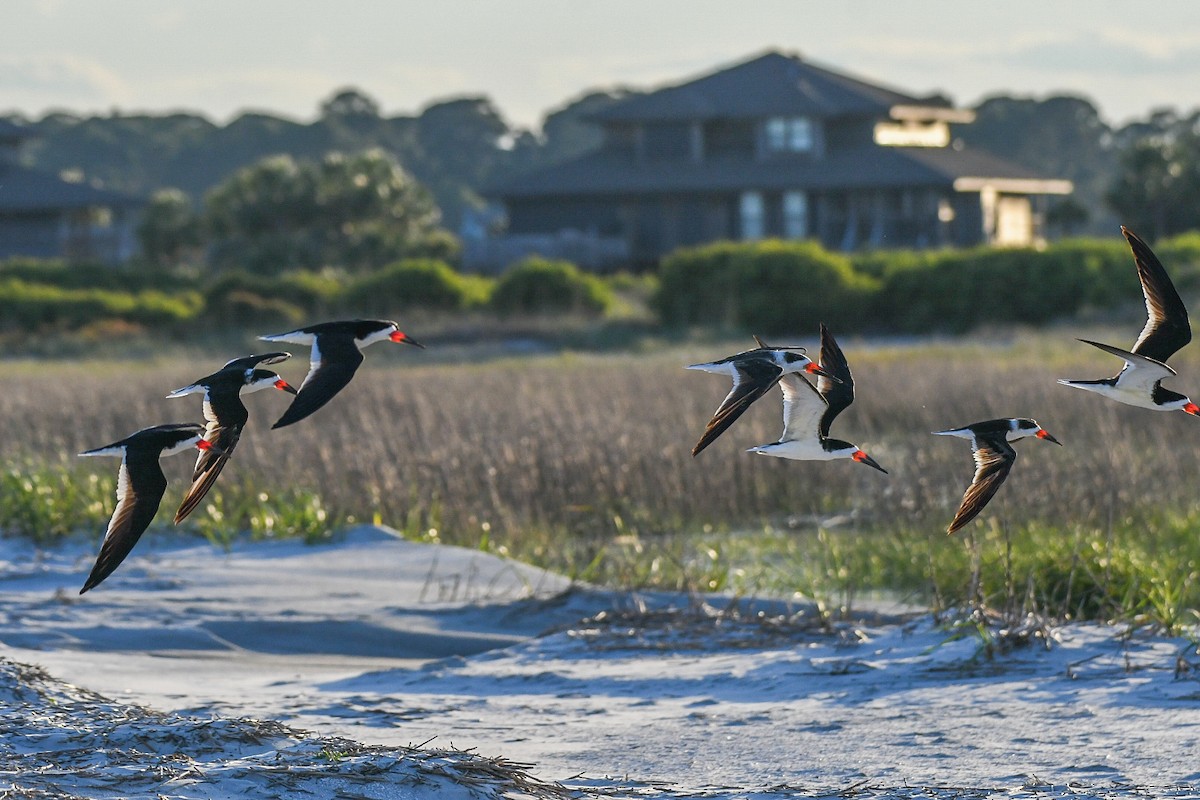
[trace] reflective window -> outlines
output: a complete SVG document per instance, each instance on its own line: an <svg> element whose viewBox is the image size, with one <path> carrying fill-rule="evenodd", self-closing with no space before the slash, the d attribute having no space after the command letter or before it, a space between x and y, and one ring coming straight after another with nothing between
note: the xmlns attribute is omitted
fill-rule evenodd
<svg viewBox="0 0 1200 800"><path fill-rule="evenodd" d="M765 234L765 209L762 195L758 192L745 192L741 195L740 208L741 230L741 238L745 240L762 239Z"/></svg>
<svg viewBox="0 0 1200 800"><path fill-rule="evenodd" d="M783 194L782 204L783 218L783 237L790 239L802 239L808 236L808 206L806 193L799 191L788 191Z"/></svg>
<svg viewBox="0 0 1200 800"><path fill-rule="evenodd" d="M814 144L814 135L812 121L807 117L772 117L767 120L765 128L767 148L773 152L803 152L812 151Z"/></svg>

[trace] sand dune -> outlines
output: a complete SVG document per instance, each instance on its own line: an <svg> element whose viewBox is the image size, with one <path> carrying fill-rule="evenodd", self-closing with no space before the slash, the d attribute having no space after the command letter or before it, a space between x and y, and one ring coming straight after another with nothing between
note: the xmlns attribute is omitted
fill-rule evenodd
<svg viewBox="0 0 1200 800"><path fill-rule="evenodd" d="M289 542L242 544L228 554L191 540L152 538L107 583L80 599L75 595L93 556L91 544L76 543L42 554L24 542L0 540L0 656L0 695L6 702L7 781L30 791L52 787L86 797L119 796L121 780L151 796L293 796L271 783L283 772L319 796L383 797L553 794L559 781L579 791L619 797L786 797L1193 796L1200 777L1200 661L1193 643L1087 624L1046 631L1031 623L998 640L1013 646L987 649L971 625L953 629L911 609L879 606L852 624L829 625L805 604L601 591L480 552L405 542L383 528L360 528L336 544L311 547Z"/></svg>

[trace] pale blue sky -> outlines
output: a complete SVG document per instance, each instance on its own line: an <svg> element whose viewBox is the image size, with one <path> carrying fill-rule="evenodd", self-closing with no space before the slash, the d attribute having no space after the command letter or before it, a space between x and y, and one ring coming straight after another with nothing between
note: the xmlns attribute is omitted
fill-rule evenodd
<svg viewBox="0 0 1200 800"><path fill-rule="evenodd" d="M52 107L83 112L193 110L223 122L244 109L264 110L306 120L314 117L318 104L339 87L355 86L376 99L387 113L412 113L435 99L468 93L489 95L511 122L536 126L545 112L593 87L620 84L651 88L737 61L772 47L799 53L823 64L915 93L946 91L961 106L998 92L1038 96L1067 91L1091 97L1109 121L1120 123L1164 104L1188 111L1200 105L1200 2L1181 0L1143 3L1072 0L1006 0L1002 3L934 0L864 0L817 3L794 0L509 0L360 0L204 0L5 0L0 25L0 108L37 116Z"/></svg>

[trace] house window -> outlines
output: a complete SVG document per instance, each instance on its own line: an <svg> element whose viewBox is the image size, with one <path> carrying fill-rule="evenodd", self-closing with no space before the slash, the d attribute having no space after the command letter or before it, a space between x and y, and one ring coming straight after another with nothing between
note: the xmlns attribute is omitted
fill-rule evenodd
<svg viewBox="0 0 1200 800"><path fill-rule="evenodd" d="M741 236L743 240L763 239L765 232L765 211L762 193L757 192L745 192L741 195L740 206Z"/></svg>
<svg viewBox="0 0 1200 800"><path fill-rule="evenodd" d="M808 236L808 206L806 193L799 191L789 191L784 193L782 201L783 234L786 239L802 239Z"/></svg>
<svg viewBox="0 0 1200 800"><path fill-rule="evenodd" d="M814 145L814 135L812 122L809 117L773 117L768 119L766 123L766 142L768 150L772 152L808 152L812 150Z"/></svg>

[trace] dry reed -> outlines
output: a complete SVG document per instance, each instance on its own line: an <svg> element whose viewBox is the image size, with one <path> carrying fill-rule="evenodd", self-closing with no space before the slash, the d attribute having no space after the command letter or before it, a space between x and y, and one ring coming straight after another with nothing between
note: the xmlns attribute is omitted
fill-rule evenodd
<svg viewBox="0 0 1200 800"><path fill-rule="evenodd" d="M846 461L829 464L789 462L743 453L746 447L776 440L782 425L778 392L771 393L697 459L689 455L691 446L729 387L718 377L682 370L682 365L727 354L728 346L693 346L649 354L573 355L426 366L418 355L373 348L358 378L326 408L302 423L276 432L268 429L289 399L271 392L250 396L251 423L221 483L274 494L287 487L317 492L328 508L452 543L505 545L543 562L547 551L589 542L579 559L590 558L615 537L781 528L818 529L846 519L855 530L920 532L932 541L941 536L974 470L969 447L964 441L934 437L929 432L998 416L1033 416L1065 444L1062 449L1033 439L1018 443L1019 460L1006 484L974 527L1039 525L1067 532L1103 530L1167 510L1186 516L1196 512L1194 448L1186 443L1200 434L1197 419L1124 407L1055 383L1056 377L1102 377L1120 366L1115 360L1055 332L904 346L843 339L857 383L857 402L835 423L834 435L857 442L891 472L886 476ZM153 423L200 419L195 398L168 401L162 396L221 362L208 363L58 363L44 370L9 365L0 374L6 461L37 458L55 462ZM1185 350L1174 387L1200 391L1200 363ZM179 484L192 465L187 456L163 463L173 483ZM306 366L300 353L279 371L297 383Z"/></svg>

